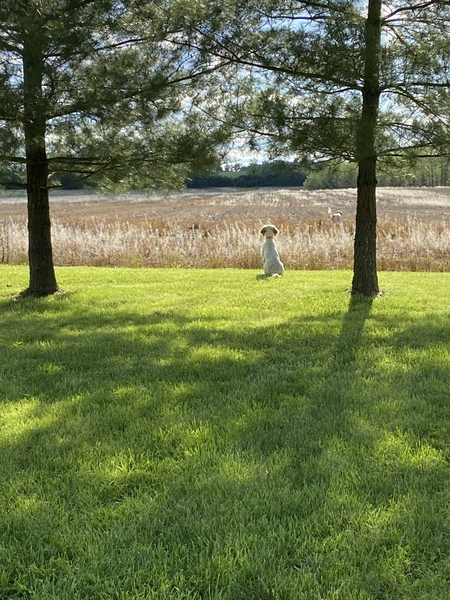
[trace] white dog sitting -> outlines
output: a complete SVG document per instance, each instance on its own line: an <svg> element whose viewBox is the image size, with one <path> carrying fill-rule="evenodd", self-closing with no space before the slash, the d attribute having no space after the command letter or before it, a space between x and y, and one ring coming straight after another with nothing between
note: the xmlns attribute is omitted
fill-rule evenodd
<svg viewBox="0 0 450 600"><path fill-rule="evenodd" d="M260 232L265 238L262 248L262 255L264 262L264 274L267 276L272 276L277 277L284 274L284 266L281 261L274 239L278 232L278 229L272 224L268 224L263 227Z"/></svg>

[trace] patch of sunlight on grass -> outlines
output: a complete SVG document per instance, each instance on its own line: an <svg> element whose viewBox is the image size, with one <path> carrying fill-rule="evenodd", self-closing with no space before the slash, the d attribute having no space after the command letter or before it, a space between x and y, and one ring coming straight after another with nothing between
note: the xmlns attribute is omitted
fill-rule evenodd
<svg viewBox="0 0 450 600"><path fill-rule="evenodd" d="M439 451L428 444L419 441L406 432L397 429L395 432L385 432L382 440L377 444L375 455L382 465L398 465L409 466L417 468L426 468L440 466L445 466L446 460Z"/></svg>
<svg viewBox="0 0 450 600"><path fill-rule="evenodd" d="M189 360L194 363L203 363L205 360L213 364L218 362L233 363L239 364L240 363L248 365L255 364L262 358L263 354L262 352L254 351L249 352L239 349L218 345L203 345L191 351Z"/></svg>
<svg viewBox="0 0 450 600"><path fill-rule="evenodd" d="M39 398L31 397L20 401L8 404L0 403L0 439L6 443L10 443L19 441L21 437L25 437L28 433L46 429L51 427L58 419L58 415L53 414L46 409Z"/></svg>

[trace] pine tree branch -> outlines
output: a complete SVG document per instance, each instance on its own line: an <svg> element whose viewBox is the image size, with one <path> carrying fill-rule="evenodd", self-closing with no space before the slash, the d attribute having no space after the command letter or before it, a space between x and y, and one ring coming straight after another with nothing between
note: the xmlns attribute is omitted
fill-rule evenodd
<svg viewBox="0 0 450 600"><path fill-rule="evenodd" d="M429 0L429 1L416 4L412 4L412 3L408 6L402 6L397 9L393 11L388 15L383 17L383 21L386 22L392 19L395 15L401 14L424 10L432 6L450 6L450 1L434 0Z"/></svg>

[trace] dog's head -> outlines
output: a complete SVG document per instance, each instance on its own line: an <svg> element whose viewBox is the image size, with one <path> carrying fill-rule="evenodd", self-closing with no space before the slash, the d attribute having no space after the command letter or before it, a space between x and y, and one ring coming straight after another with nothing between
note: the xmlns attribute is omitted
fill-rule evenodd
<svg viewBox="0 0 450 600"><path fill-rule="evenodd" d="M278 231L277 227L272 224L268 224L263 226L263 227L260 231L261 235L262 235L267 238L268 237L273 237L277 235Z"/></svg>

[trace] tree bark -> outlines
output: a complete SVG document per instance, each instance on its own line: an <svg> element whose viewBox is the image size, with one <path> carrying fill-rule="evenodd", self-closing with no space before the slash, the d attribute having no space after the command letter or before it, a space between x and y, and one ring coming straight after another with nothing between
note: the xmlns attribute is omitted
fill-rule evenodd
<svg viewBox="0 0 450 600"><path fill-rule="evenodd" d="M25 296L41 297L51 295L58 291L54 268L51 238L51 228L48 185L48 162L46 152L46 118L45 101L42 90L44 65L39 36L30 36L24 37L23 59L24 81L24 123L27 181L28 228L29 287L20 295Z"/></svg>
<svg viewBox="0 0 450 600"><path fill-rule="evenodd" d="M365 63L363 89L363 100L362 111L357 133L357 154L358 168L357 191L357 205L354 250L354 270L352 286L352 293L370 296L379 294L376 258L377 219L376 194L377 180L376 176L377 164L377 155L375 137L378 115L379 103L381 92L379 83L381 40L381 16L382 0L369 0L365 34Z"/></svg>
<svg viewBox="0 0 450 600"><path fill-rule="evenodd" d="M376 228L377 224L376 209L376 158L368 158L364 160L360 160L358 164L357 204L354 251L354 269L352 287L352 294L362 294L366 296L371 296L379 294L376 258L376 251L377 235Z"/></svg>

